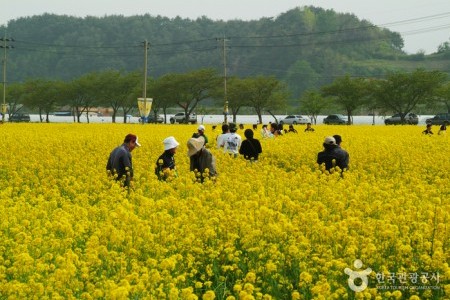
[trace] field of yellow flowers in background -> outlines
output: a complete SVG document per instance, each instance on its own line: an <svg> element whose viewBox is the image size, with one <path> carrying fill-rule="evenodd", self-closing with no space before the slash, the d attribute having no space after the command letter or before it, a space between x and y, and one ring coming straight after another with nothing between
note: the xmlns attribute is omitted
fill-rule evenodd
<svg viewBox="0 0 450 300"><path fill-rule="evenodd" d="M259 129L254 135L261 140L263 152L258 163L250 163L240 158L234 159L211 147L217 161L218 179L200 184L189 170L186 142L197 128L193 125L92 124L2 124L0 131L0 299L437 299L450 298L450 165L448 136L423 136L421 126L315 126L315 133L305 133L299 125L297 134L288 134L272 139L260 139ZM105 168L108 155L128 133L136 133L142 146L132 151L135 174L133 189L128 192L107 177ZM350 154L350 170L341 178L338 173L324 174L315 162L325 136L341 134L344 147ZM181 143L175 156L178 174L165 182L158 181L154 173L155 160L163 151L162 140L171 134ZM345 268L355 270L354 261L358 259L362 261L362 269L371 269L366 290L357 293L350 288ZM206 133L212 144L220 131L207 125Z"/></svg>

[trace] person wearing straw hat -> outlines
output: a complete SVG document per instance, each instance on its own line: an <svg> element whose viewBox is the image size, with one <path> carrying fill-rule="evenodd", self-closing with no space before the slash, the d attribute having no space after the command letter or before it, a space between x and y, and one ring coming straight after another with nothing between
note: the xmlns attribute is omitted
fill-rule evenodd
<svg viewBox="0 0 450 300"><path fill-rule="evenodd" d="M190 138L187 143L188 151L187 155L190 159L190 171L197 172L199 178L202 183L206 177L213 177L217 176L215 158L209 150L204 147L204 138ZM204 174L207 169L208 169L208 174Z"/></svg>
<svg viewBox="0 0 450 300"><path fill-rule="evenodd" d="M106 168L110 175L114 176L115 180L122 182L124 187L129 187L134 174L133 171L132 161L132 157L131 152L137 147L141 146L136 135L132 134L127 134L122 145L115 148L110 154L108 159Z"/></svg>
<svg viewBox="0 0 450 300"><path fill-rule="evenodd" d="M156 162L155 174L157 175L159 180L166 180L169 176L171 170L173 170L175 176L177 176L176 172L176 168L174 156L176 152L177 148L179 144L173 136L170 136L163 140L164 149L164 153L159 156Z"/></svg>

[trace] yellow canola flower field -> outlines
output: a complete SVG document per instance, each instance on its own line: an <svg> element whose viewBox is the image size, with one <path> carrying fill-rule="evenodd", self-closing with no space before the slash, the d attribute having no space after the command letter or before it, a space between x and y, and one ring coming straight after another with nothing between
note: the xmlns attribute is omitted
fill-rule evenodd
<svg viewBox="0 0 450 300"><path fill-rule="evenodd" d="M186 142L197 129L194 125L84 124L2 124L0 128L0 299L424 299L450 299L450 185L449 136L423 136L421 126L315 126L315 133L304 133L300 126L298 134L288 134L272 139L261 139L258 131L254 135L261 140L263 152L258 162L250 163L241 158L232 158L214 147L210 148L217 160L218 178L199 184L189 169ZM132 151L135 174L133 189L128 192L107 177L105 168L108 155L128 133L136 133L142 146ZM341 134L344 147L350 154L350 169L341 177L338 172L326 175L315 162L325 136ZM155 162L163 151L162 140L171 134L181 143L175 156L178 176L171 176L167 182L158 181L154 173ZM356 271L370 269L366 287L362 279L350 282L346 268ZM220 132L207 125L206 132L211 144Z"/></svg>

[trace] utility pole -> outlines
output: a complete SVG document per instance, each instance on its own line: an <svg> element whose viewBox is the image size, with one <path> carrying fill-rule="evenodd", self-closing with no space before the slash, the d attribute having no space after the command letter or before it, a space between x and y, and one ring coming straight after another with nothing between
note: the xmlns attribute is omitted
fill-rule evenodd
<svg viewBox="0 0 450 300"><path fill-rule="evenodd" d="M145 99L144 101L146 102L147 84L147 77L148 59L148 42L146 39L144 42L144 77L143 94L143 98Z"/></svg>
<svg viewBox="0 0 450 300"><path fill-rule="evenodd" d="M148 70L147 72L148 64L148 48L149 44L147 40L146 39L143 43L144 47L144 68L143 74L144 72L143 92L143 96L142 98L138 98L138 104L139 110L143 124L147 123L147 119L150 112L153 99L147 99L147 76ZM150 100L149 104L148 100Z"/></svg>
<svg viewBox="0 0 450 300"><path fill-rule="evenodd" d="M8 46L8 42L14 42L14 39L10 39L6 37L6 28L5 31L4 38L0 38L0 39L3 43L0 47L4 49L3 66L3 93L2 114L2 122L5 122L5 115L7 110L6 99L6 73L7 53L7 49L13 48L13 46L9 45Z"/></svg>
<svg viewBox="0 0 450 300"><path fill-rule="evenodd" d="M224 118L224 124L227 124L228 122L227 118L228 114L228 108L227 89L227 63L226 46L226 42L229 40L224 37L225 38L220 39L218 39L222 41L223 67L224 69L224 112L223 110Z"/></svg>

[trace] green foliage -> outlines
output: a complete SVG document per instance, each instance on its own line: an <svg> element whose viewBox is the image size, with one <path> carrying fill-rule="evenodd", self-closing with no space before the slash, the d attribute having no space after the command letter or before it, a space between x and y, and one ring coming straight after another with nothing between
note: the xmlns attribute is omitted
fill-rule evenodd
<svg viewBox="0 0 450 300"><path fill-rule="evenodd" d="M317 116L326 108L330 105L329 100L321 95L318 91L306 91L300 99L300 107L301 111L308 115L314 124L318 123L317 122Z"/></svg>
<svg viewBox="0 0 450 300"><path fill-rule="evenodd" d="M264 18L254 21L214 21L204 17L195 20L146 15L126 17L122 16L92 17L80 18L47 14L13 20L8 23L7 32L16 39L13 49L9 51L9 78L14 82L20 82L28 78L43 78L63 80L71 80L88 73L113 69L128 72L142 69L144 52L142 40L150 41L148 57L149 75L156 78L168 73L184 73L199 69L212 68L218 71L223 70L223 53L218 39L227 38L227 66L230 76L245 77L259 75L274 76L280 80L285 79L293 95L300 96L303 91L331 83L335 77L346 73L353 74L353 64L359 64L361 74L374 75L373 70L360 63L372 58L387 59L390 63L402 55L403 40L399 34L375 27L369 22L360 20L352 14L338 14L332 10L326 10L312 6L292 9L274 18ZM392 69L389 65L384 64L377 67L376 73ZM440 68L450 69L448 62Z"/></svg>
<svg viewBox="0 0 450 300"><path fill-rule="evenodd" d="M418 69L412 73L395 72L388 75L386 79L377 81L373 90L373 95L379 107L384 111L390 111L398 113L402 116L413 111L416 106L421 104L428 105L436 101L436 93L441 90L441 96L445 96L445 88L442 87L446 80L446 75L438 71L426 71L422 69Z"/></svg>
<svg viewBox="0 0 450 300"><path fill-rule="evenodd" d="M330 85L322 87L322 92L324 96L328 96L333 97L333 100L344 109L347 113L348 119L348 123L351 124L352 122L352 115L355 110L363 105L367 100L370 94L369 83L365 79L359 78L352 78L348 75L338 78Z"/></svg>

